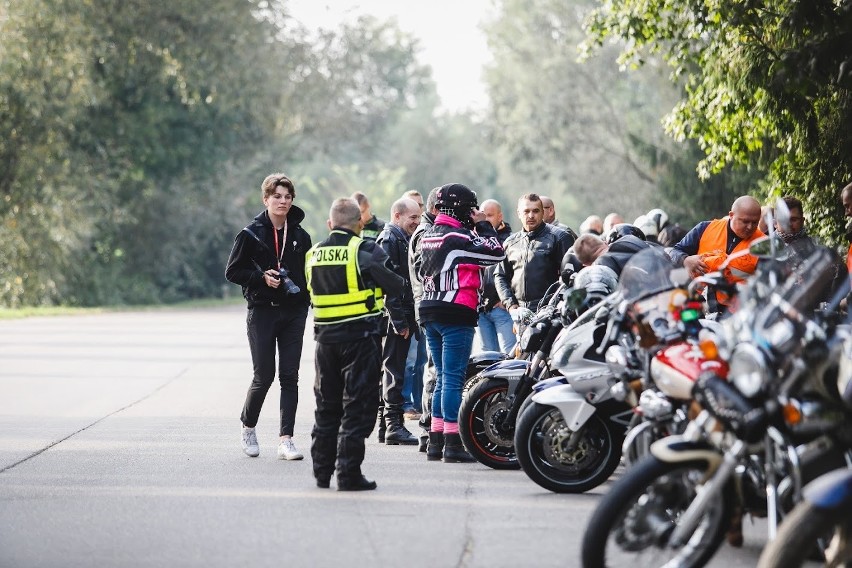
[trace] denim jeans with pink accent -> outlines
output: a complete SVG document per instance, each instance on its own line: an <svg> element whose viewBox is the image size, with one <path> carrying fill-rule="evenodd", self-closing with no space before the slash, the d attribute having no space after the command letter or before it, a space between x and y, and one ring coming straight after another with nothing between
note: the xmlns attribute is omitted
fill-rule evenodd
<svg viewBox="0 0 852 568"><path fill-rule="evenodd" d="M457 422L467 366L471 354L475 328L471 326L426 322L424 326L429 351L435 365L437 378L432 403L432 416L451 422Z"/></svg>

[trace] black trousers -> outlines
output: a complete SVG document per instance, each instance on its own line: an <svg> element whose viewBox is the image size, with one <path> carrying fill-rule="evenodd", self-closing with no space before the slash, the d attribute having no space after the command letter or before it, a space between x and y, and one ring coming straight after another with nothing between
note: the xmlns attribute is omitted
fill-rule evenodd
<svg viewBox="0 0 852 568"><path fill-rule="evenodd" d="M264 401L268 391L274 380L276 372L276 351L278 358L278 375L281 388L280 399L280 422L279 435L293 435L296 411L298 402L298 379L307 314L307 306L302 309L298 309L267 306L256 306L248 309L247 320L247 332L254 370L252 382L248 390L241 416L242 423L247 427L255 427Z"/></svg>
<svg viewBox="0 0 852 568"><path fill-rule="evenodd" d="M373 430L379 397L379 386L376 379L381 367L381 349L379 336L370 336L346 343L316 343L315 367L316 375L314 390L316 400L315 423L312 433L311 452L314 474L317 479L329 479L336 468L338 482L356 481L360 479L365 450L365 440Z"/></svg>
<svg viewBox="0 0 852 568"><path fill-rule="evenodd" d="M404 401L402 394L404 383L406 361L411 340L411 336L404 338L389 328L387 337L385 337L382 355L383 371L383 387L382 394L386 415L394 417L402 417Z"/></svg>

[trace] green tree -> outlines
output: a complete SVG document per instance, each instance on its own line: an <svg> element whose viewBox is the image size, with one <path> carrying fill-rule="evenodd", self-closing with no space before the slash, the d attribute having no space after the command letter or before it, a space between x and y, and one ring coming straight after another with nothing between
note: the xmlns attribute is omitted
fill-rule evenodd
<svg viewBox="0 0 852 568"><path fill-rule="evenodd" d="M499 146L498 163L500 184L514 188L515 197L529 190L547 194L556 200L560 218L575 227L590 213L604 215L615 209L626 217L648 211L658 181L665 173L657 156L679 151L677 145L666 139L658 121L665 108L675 100L675 90L663 83L652 68L631 76L619 72L614 62L616 51L602 52L584 64L577 61L577 46L585 36L582 27L584 15L595 4L591 1L568 3L555 0L505 0L498 18L485 28L495 61L485 74L492 102L491 119L492 137Z"/></svg>
<svg viewBox="0 0 852 568"><path fill-rule="evenodd" d="M588 21L589 47L614 38L622 47L621 61L624 66L640 67L648 57L660 57L672 67L672 80L685 85L685 94L666 119L666 129L677 139L695 139L705 155L697 167L704 179L732 164L750 164L768 172L762 183L763 194L794 194L803 199L812 227L828 238L837 239L841 225L837 191L852 175L852 3L848 0L814 0L806 3L794 0L646 0L642 1L604 0Z"/></svg>

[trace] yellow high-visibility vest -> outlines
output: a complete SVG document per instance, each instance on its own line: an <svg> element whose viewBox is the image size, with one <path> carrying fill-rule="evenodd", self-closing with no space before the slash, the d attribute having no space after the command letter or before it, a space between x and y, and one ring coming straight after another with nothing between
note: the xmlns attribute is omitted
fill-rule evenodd
<svg viewBox="0 0 852 568"><path fill-rule="evenodd" d="M318 325L327 325L350 321L378 315L383 309L383 293L379 287L371 288L364 283L358 261L358 248L363 239L340 230L334 230L325 241L316 245L309 250L306 256L306 269L307 285L314 308L314 323Z"/></svg>

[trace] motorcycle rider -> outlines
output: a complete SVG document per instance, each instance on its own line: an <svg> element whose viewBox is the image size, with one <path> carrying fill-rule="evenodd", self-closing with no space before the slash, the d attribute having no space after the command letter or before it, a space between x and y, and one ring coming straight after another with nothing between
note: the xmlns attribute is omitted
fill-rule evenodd
<svg viewBox="0 0 852 568"><path fill-rule="evenodd" d="M415 266L419 265L421 256L420 243L424 234L433 224L439 212L436 205L438 187L431 190L427 196L424 213L422 213L420 223L412 234L409 244L408 257L409 280L412 287L416 322L421 328L420 341L425 341L425 337L422 333L422 324L419 311L421 301L423 294L423 287L417 275ZM419 451L426 453L431 422L432 395L435 387L436 377L434 363L427 350L427 361L425 375L424 373L421 413L419 424L421 428Z"/></svg>
<svg viewBox="0 0 852 568"><path fill-rule="evenodd" d="M494 277L496 287L501 300L511 313L516 313L521 306L535 312L547 289L560 278L561 260L574 243L574 238L568 233L545 223L542 199L536 194L530 193L521 197L518 202L518 215L522 224L522 230L511 235L505 242L506 257L497 267Z"/></svg>
<svg viewBox="0 0 852 568"><path fill-rule="evenodd" d="M622 223L611 229L606 242L596 235L590 234L582 234L574 246L574 251L578 259L582 262L584 266L601 265L608 267L618 276L625 265L633 254L650 246L644 239L644 235L641 230L633 225Z"/></svg>
<svg viewBox="0 0 852 568"><path fill-rule="evenodd" d="M411 286L408 280L408 249L410 235L417 226L420 216L420 206L411 198L401 198L391 206L391 221L387 223L376 241L388 256L397 274L406 280L400 295L386 295L385 304L388 314L388 327L382 353L383 369L383 386L382 393L386 428L385 443L389 445L416 445L418 440L405 427L403 423L404 402L403 393L406 361L412 337L420 335L414 316L414 304Z"/></svg>
<svg viewBox="0 0 852 568"><path fill-rule="evenodd" d="M577 235L569 226L562 223L557 219L554 202L549 196L540 195L544 212L544 222L567 232L576 240Z"/></svg>
<svg viewBox="0 0 852 568"><path fill-rule="evenodd" d="M500 351L507 354L515 343L515 338L512 319L506 308L500 300L494 281L494 274L497 265L487 267L481 303L477 331L483 351ZM481 205L481 210L497 232L498 239L502 245L512 233L511 226L504 220L500 203L493 199L487 199Z"/></svg>
<svg viewBox="0 0 852 568"><path fill-rule="evenodd" d="M427 457L431 460L440 459L439 448L443 446L442 456L445 463L475 461L463 448L458 432L458 414L467 363L471 353L473 336L478 317L479 293L485 267L499 262L505 256L494 229L477 207L476 194L463 184L451 183L441 187L437 194L436 204L440 211L432 226L426 230L420 242L420 260L413 266L422 286L423 293L419 309L430 353L435 364L437 378L432 399L432 414Z"/></svg>
<svg viewBox="0 0 852 568"><path fill-rule="evenodd" d="M757 226L761 218L761 207L759 202L751 196L741 196L734 201L727 217L699 223L680 241L672 248L669 254L676 266L686 267L693 278L719 269L729 255L741 251L747 251L752 241L765 235ZM725 278L730 283L741 282L755 271L758 259L750 254L745 254L728 265ZM716 300L723 308L730 303L730 299L723 292L716 292Z"/></svg>
<svg viewBox="0 0 852 568"><path fill-rule="evenodd" d="M360 237L364 239L375 240L384 228L386 222L380 219L373 214L371 209L371 205L366 195L362 192L356 192L352 194L351 198L355 199L359 206L363 227Z"/></svg>
<svg viewBox="0 0 852 568"><path fill-rule="evenodd" d="M845 218L852 218L852 182L843 188L841 192L841 201L844 211ZM849 225L846 231L846 236L850 243L847 253L846 261L847 271L852 275L852 225Z"/></svg>

